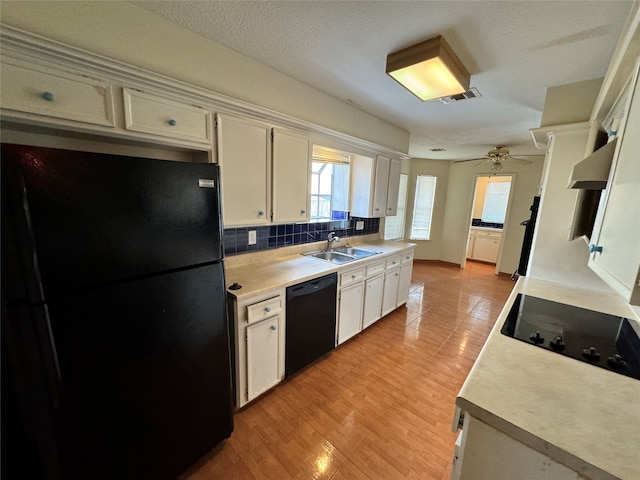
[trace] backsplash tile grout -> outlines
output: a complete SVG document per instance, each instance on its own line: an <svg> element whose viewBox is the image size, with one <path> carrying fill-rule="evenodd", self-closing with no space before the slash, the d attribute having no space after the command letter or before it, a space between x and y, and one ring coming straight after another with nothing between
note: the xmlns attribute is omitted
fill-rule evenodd
<svg viewBox="0 0 640 480"><path fill-rule="evenodd" d="M338 237L345 238L356 236L374 234L379 232L380 218L369 218L351 217L350 219L337 221L296 224L287 224L252 227L228 228L224 229L222 242L225 256L231 256L246 253L256 252L286 247L294 245L301 245L326 240L329 232L335 232ZM256 244L248 245L249 233L252 229L256 231ZM355 230L356 221L364 221L364 230Z"/></svg>

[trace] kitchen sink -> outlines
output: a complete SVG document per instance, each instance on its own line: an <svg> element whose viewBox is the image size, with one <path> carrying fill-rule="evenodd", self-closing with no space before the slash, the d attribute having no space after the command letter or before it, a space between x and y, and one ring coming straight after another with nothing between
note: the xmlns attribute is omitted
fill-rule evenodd
<svg viewBox="0 0 640 480"><path fill-rule="evenodd" d="M341 264L350 262L356 260L355 256L335 251L321 251L310 253L304 255L324 260L337 264Z"/></svg>
<svg viewBox="0 0 640 480"><path fill-rule="evenodd" d="M359 259L364 258L381 253L365 249L353 247L341 247L334 250L314 252L306 254L304 255L324 260L337 264L342 264L354 261Z"/></svg>
<svg viewBox="0 0 640 480"><path fill-rule="evenodd" d="M353 256L357 259L363 258L382 253L380 252L374 251L362 248L352 247L340 247L333 250L336 252L342 253Z"/></svg>

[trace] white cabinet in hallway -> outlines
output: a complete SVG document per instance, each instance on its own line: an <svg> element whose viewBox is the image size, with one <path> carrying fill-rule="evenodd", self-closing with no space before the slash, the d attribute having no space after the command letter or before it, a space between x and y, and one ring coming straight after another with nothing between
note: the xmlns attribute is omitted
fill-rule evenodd
<svg viewBox="0 0 640 480"><path fill-rule="evenodd" d="M494 230L486 228L471 227L468 246L467 249L467 258L496 264L499 251L502 234L501 230Z"/></svg>

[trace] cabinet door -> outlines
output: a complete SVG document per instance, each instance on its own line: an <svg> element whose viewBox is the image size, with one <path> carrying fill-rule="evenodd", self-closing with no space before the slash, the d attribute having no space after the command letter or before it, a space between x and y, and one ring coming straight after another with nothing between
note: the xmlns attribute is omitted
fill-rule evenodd
<svg viewBox="0 0 640 480"><path fill-rule="evenodd" d="M278 370L280 314L270 318L249 326L246 329L247 355L247 390L248 400L252 399L264 392L279 382Z"/></svg>
<svg viewBox="0 0 640 480"><path fill-rule="evenodd" d="M397 159L391 159L389 167L388 186L388 191L386 209L386 216L395 216L397 212L399 189L402 161Z"/></svg>
<svg viewBox="0 0 640 480"><path fill-rule="evenodd" d="M496 264L500 241L500 236L480 234L482 233L477 233L475 237L473 252L473 259L494 263Z"/></svg>
<svg viewBox="0 0 640 480"><path fill-rule="evenodd" d="M640 165L637 158L640 147L640 93L636 81L636 87L631 100L623 136L618 141L617 151L614 155L613 175L611 175L607 186L608 194L602 213L596 221L592 243L603 248L600 253L594 252L588 262L589 267L593 270L623 297L634 305L640 305L640 288L638 284L640 265Z"/></svg>
<svg viewBox="0 0 640 480"><path fill-rule="evenodd" d="M366 280L365 285L364 311L363 316L363 329L371 325L381 317L382 299L383 294L384 278L383 274Z"/></svg>
<svg viewBox="0 0 640 480"><path fill-rule="evenodd" d="M475 233L472 231L470 231L469 236L466 254L467 259L468 258L473 258L473 250L475 238Z"/></svg>
<svg viewBox="0 0 640 480"><path fill-rule="evenodd" d="M399 281L399 268L395 268L386 271L385 275L382 306L382 317L395 309L397 304L397 297Z"/></svg>
<svg viewBox="0 0 640 480"><path fill-rule="evenodd" d="M309 218L309 203L310 165L311 151L309 138L281 129L273 129L272 182L273 187L272 204L272 222L307 222Z"/></svg>
<svg viewBox="0 0 640 480"><path fill-rule="evenodd" d="M403 304L407 302L409 294L411 284L412 268L412 263L407 263L402 265L400 269L398 286L397 299L396 306L398 307Z"/></svg>
<svg viewBox="0 0 640 480"><path fill-rule="evenodd" d="M376 168L372 212L372 217L381 217L386 215L388 193L389 171L390 160L388 157L378 156L376 160ZM397 197L396 199L396 209L397 207Z"/></svg>
<svg viewBox="0 0 640 480"><path fill-rule="evenodd" d="M0 71L2 87L0 91L0 104L3 109L36 114L48 117L110 127L114 127L114 107L111 85L93 79L73 76L67 73L50 70L46 72L39 71L7 63L3 63Z"/></svg>
<svg viewBox="0 0 640 480"><path fill-rule="evenodd" d="M223 220L225 227L247 225L263 225L268 223L269 191L268 187L270 178L269 172L270 158L269 145L270 127L260 122L224 115L217 115L218 155L221 172L221 180Z"/></svg>
<svg viewBox="0 0 640 480"><path fill-rule="evenodd" d="M210 113L203 108L169 100L157 96L125 88L123 92L125 118L127 130L135 131L208 144L211 142Z"/></svg>
<svg viewBox="0 0 640 480"><path fill-rule="evenodd" d="M361 281L360 283L350 286L341 290L339 304L338 329L338 345L352 337L362 330L363 285Z"/></svg>

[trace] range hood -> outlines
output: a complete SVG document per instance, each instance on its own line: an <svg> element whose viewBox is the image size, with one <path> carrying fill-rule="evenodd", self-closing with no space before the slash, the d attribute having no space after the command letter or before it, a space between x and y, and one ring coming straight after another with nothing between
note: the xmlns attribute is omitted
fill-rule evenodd
<svg viewBox="0 0 640 480"><path fill-rule="evenodd" d="M572 171L569 183L567 188L594 190L601 190L606 187L616 146L617 138L616 138L600 148L575 165Z"/></svg>

